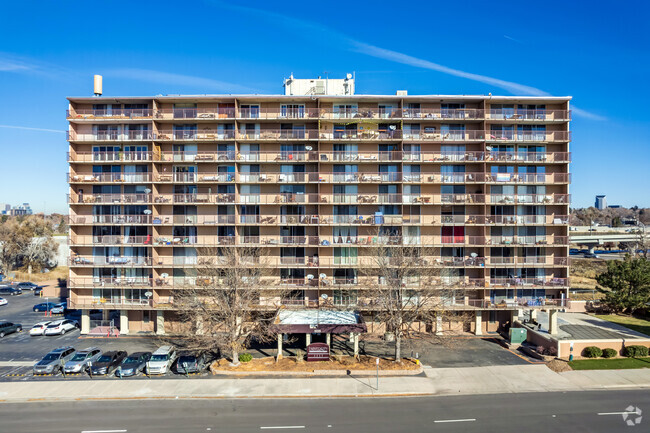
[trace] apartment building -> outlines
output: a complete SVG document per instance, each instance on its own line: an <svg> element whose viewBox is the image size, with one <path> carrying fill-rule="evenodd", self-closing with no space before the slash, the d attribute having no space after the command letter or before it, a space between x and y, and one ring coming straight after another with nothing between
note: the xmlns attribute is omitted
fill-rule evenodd
<svg viewBox="0 0 650 433"><path fill-rule="evenodd" d="M70 305L83 310L82 332L89 332L89 310L120 311L120 332L169 332L175 322L173 291L196 280L197 256L205 246L258 245L268 250L279 284L291 288L291 296L281 301L289 308L313 309L346 306L372 321L373 312L364 299L358 270L369 247L382 242L425 245L435 252L426 263L440 268L440 282L457 287L463 294L447 300L450 309L469 312L474 319L465 328L478 334L496 329L526 311L549 310L552 332L556 331L556 310L563 307L568 287L569 143L570 97L532 97L444 95L369 95L355 94L353 77L342 80L286 80L284 95L178 95L143 97L68 97L70 185Z"/></svg>

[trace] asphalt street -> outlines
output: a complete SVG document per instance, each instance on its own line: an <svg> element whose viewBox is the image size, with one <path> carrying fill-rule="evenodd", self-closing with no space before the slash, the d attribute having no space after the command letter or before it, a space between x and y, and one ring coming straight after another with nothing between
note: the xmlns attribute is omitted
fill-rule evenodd
<svg viewBox="0 0 650 433"><path fill-rule="evenodd" d="M143 432L260 432L264 431L285 432L301 431L308 432L382 433L409 432L522 432L532 433L551 432L581 432L600 433L646 431L650 419L640 418L640 423L629 426L627 420L637 421L636 407L650 417L650 391L596 391L595 392L512 394L416 398L298 399L217 400L146 400L57 403L34 402L19 404L0 404L1 431L8 433L37 432L94 432L128 433Z"/></svg>

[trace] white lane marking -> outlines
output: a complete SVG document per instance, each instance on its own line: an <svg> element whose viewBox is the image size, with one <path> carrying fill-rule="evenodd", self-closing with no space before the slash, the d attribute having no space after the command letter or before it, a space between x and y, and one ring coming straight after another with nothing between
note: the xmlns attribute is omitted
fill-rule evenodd
<svg viewBox="0 0 650 433"><path fill-rule="evenodd" d="M453 420L434 420L434 423L444 423L463 422L473 422L477 420L475 419L457 419Z"/></svg>
<svg viewBox="0 0 650 433"><path fill-rule="evenodd" d="M123 433L128 431L124 429L120 430L96 430L88 431L90 430L81 431L81 433Z"/></svg>
<svg viewBox="0 0 650 433"><path fill-rule="evenodd" d="M616 412L602 413L598 413L596 414L600 416L607 415L623 415L628 414L632 415L633 414L638 414L635 412L628 412L622 411L624 412Z"/></svg>
<svg viewBox="0 0 650 433"><path fill-rule="evenodd" d="M260 429L303 429L306 427L304 426L261 426Z"/></svg>

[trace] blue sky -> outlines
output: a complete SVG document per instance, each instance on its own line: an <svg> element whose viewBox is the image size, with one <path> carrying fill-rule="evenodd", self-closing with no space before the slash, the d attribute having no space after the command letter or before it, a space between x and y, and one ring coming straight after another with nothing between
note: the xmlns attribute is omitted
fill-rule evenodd
<svg viewBox="0 0 650 433"><path fill-rule="evenodd" d="M391 93L404 88L411 94L545 94L573 96L572 196L574 207L591 206L595 194L606 193L610 204L650 206L650 142L649 101L650 37L647 31L650 2L560 1L531 2L470 1L438 2L302 2L248 1L245 6L220 1L58 1L5 2L0 19L0 163L0 201L15 204L28 201L35 210L66 212L67 143L64 136L66 96L91 96L93 74L103 74L105 96L189 93L281 93L282 79L292 73L299 79L325 75L338 78L355 71L357 93ZM13 128L40 128L52 131Z"/></svg>

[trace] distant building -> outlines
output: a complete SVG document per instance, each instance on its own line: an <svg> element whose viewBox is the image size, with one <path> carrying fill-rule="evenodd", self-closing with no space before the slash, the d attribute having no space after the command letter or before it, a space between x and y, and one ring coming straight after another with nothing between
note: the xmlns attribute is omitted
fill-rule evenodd
<svg viewBox="0 0 650 433"><path fill-rule="evenodd" d="M14 207L10 209L8 213L12 216L30 215L34 214L31 208L29 203L22 203L24 204L20 205Z"/></svg>
<svg viewBox="0 0 650 433"><path fill-rule="evenodd" d="M607 207L610 209L617 209L621 208L621 205L608 205Z"/></svg>
<svg viewBox="0 0 650 433"><path fill-rule="evenodd" d="M10 204L0 203L0 215L8 215L10 212L11 206Z"/></svg>
<svg viewBox="0 0 650 433"><path fill-rule="evenodd" d="M595 208L599 210L603 210L608 207L607 206L606 199L606 195L597 195L595 199Z"/></svg>

